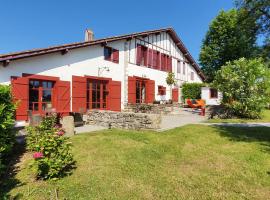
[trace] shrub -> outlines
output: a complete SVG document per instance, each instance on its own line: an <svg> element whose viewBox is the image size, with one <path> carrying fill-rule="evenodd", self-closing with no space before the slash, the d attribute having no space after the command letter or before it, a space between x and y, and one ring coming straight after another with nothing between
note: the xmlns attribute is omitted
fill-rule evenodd
<svg viewBox="0 0 270 200"><path fill-rule="evenodd" d="M45 179L58 178L63 176L70 172L70 170L74 163L73 156L70 152L71 143L68 142L68 138L63 136L65 132L60 127L56 125L56 118L53 114L53 116L48 116L44 118L39 126L26 128L28 132L27 137L27 149L33 152L33 159L32 166L35 172L36 177Z"/></svg>
<svg viewBox="0 0 270 200"><path fill-rule="evenodd" d="M219 91L223 92L223 97L222 104L227 108L231 110L235 116L245 118L259 118L263 109L266 107L270 100L270 71L263 63L261 59L256 59L248 60L242 57L241 59L229 62L218 71L214 80L213 84Z"/></svg>
<svg viewBox="0 0 270 200"><path fill-rule="evenodd" d="M182 86L182 95L184 99L200 99L201 97L201 87L202 87L205 85L201 83L184 83Z"/></svg>
<svg viewBox="0 0 270 200"><path fill-rule="evenodd" d="M11 93L10 88L9 86L0 85L0 175L5 166L4 161L9 153L10 153L15 142L15 133L12 129L14 125L14 118L15 106L12 102L12 97Z"/></svg>

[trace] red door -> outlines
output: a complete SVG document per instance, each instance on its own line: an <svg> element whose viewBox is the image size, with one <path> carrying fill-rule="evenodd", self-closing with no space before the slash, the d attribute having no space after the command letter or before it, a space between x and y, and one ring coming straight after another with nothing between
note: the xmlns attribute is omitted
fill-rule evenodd
<svg viewBox="0 0 270 200"><path fill-rule="evenodd" d="M172 101L174 102L178 102L179 93L177 92L179 92L178 88L173 88L172 91Z"/></svg>

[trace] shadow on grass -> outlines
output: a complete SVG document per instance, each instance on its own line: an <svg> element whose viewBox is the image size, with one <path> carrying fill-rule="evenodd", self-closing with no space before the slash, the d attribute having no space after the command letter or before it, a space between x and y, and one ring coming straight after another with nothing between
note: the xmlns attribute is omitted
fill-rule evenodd
<svg viewBox="0 0 270 200"><path fill-rule="evenodd" d="M230 138L230 140L235 141L254 142L258 142L263 147L263 151L266 151L270 153L270 127L243 127L223 126L215 126L218 130L221 136L224 136Z"/></svg>
<svg viewBox="0 0 270 200"><path fill-rule="evenodd" d="M22 183L15 177L19 170L19 166L17 165L20 161L21 157L22 157L26 150L25 147L25 143L16 143L12 152L11 151L10 159L8 162L6 169L6 170L2 176L0 178L0 200L5 199L21 199L19 198L23 195L19 194L15 196L10 197L9 192L14 188L21 185L24 185L24 183Z"/></svg>

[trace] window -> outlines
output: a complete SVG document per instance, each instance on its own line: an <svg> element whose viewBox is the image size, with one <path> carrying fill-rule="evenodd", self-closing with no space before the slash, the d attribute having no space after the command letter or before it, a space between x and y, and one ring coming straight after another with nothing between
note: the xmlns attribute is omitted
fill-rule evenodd
<svg viewBox="0 0 270 200"><path fill-rule="evenodd" d="M217 89L210 88L210 98L218 98L218 93Z"/></svg>
<svg viewBox="0 0 270 200"><path fill-rule="evenodd" d="M146 97L146 82L143 80L136 80L136 103L145 103Z"/></svg>
<svg viewBox="0 0 270 200"><path fill-rule="evenodd" d="M181 63L178 59L177 64L177 73L181 73Z"/></svg>
<svg viewBox="0 0 270 200"><path fill-rule="evenodd" d="M185 76L186 72L186 64L187 63L183 62L183 73Z"/></svg>
<svg viewBox="0 0 270 200"><path fill-rule="evenodd" d="M137 43L136 64L140 66L145 66L150 68L157 69L163 71L172 71L172 57L163 53L160 53L159 51L148 48L147 47Z"/></svg>
<svg viewBox="0 0 270 200"><path fill-rule="evenodd" d="M107 81L95 80L88 80L87 83L87 109L105 109L107 108L108 90L108 83Z"/></svg>
<svg viewBox="0 0 270 200"><path fill-rule="evenodd" d="M191 79L193 82L194 78L194 72L191 72Z"/></svg>
<svg viewBox="0 0 270 200"><path fill-rule="evenodd" d="M29 110L39 112L43 112L47 110L48 109L52 108L52 103L53 89L54 83L50 81L30 80L29 85Z"/></svg>
<svg viewBox="0 0 270 200"><path fill-rule="evenodd" d="M111 48L111 47L106 46L105 48L104 46L104 59L110 61L114 62L115 63L119 63L119 50Z"/></svg>
<svg viewBox="0 0 270 200"><path fill-rule="evenodd" d="M162 86L159 85L158 88L158 95L166 95L166 87Z"/></svg>

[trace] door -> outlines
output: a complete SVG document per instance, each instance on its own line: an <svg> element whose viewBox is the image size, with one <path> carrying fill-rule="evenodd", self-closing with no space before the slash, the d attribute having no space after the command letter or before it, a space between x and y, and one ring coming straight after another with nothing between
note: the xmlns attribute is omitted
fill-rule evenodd
<svg viewBox="0 0 270 200"><path fill-rule="evenodd" d="M29 111L30 109L33 113L34 114L36 113L43 114L47 111L53 108L53 97L54 83L53 81L35 80L30 80L29 83Z"/></svg>
<svg viewBox="0 0 270 200"><path fill-rule="evenodd" d="M90 79L88 80L87 81L87 109L97 109L106 110L108 107L108 81L98 80L94 80Z"/></svg>

